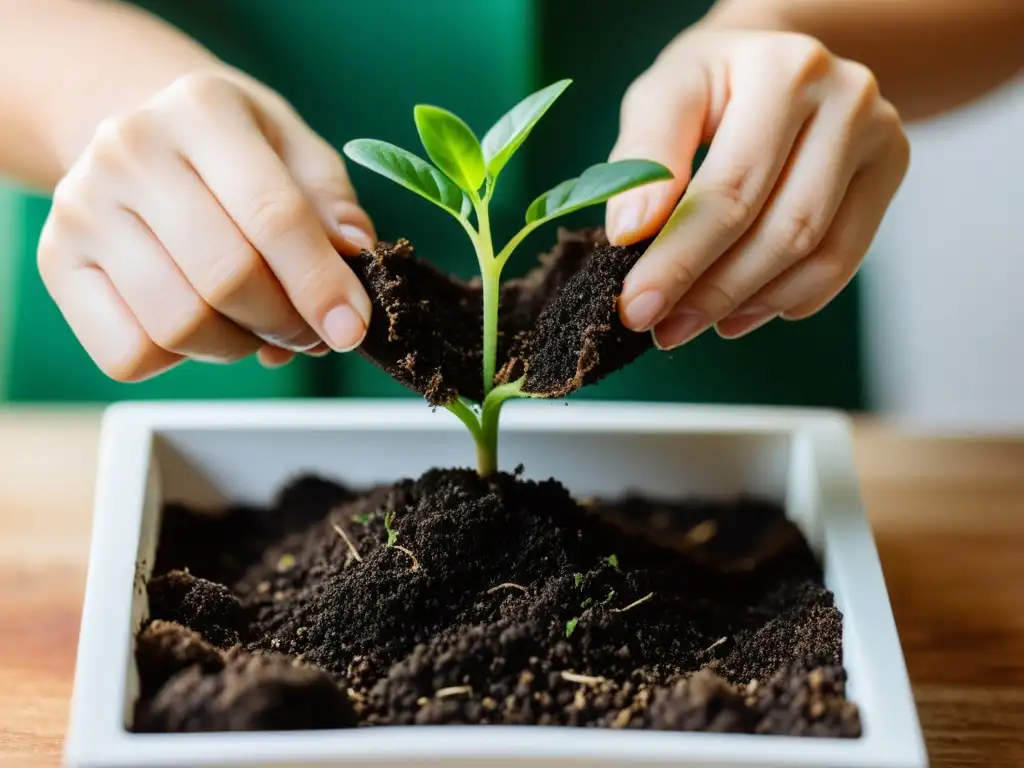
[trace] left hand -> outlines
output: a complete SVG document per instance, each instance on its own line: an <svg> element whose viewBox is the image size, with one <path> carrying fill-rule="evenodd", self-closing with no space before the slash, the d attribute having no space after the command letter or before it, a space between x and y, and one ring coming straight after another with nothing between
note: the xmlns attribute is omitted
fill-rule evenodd
<svg viewBox="0 0 1024 768"><path fill-rule="evenodd" d="M777 317L793 320L814 315L842 290L856 272L908 167L910 147L895 107L881 96L875 76L863 65L837 57L811 37L787 32L716 29L699 25L676 39L629 89L622 104L620 133L610 159L647 158L670 167L676 178L622 194L608 203L607 230L613 244L628 244L661 232L625 280L619 309L625 326L638 331L653 329L658 348L675 348L713 326L726 339L744 335ZM707 157L691 181L691 164L699 146L713 139Z"/></svg>

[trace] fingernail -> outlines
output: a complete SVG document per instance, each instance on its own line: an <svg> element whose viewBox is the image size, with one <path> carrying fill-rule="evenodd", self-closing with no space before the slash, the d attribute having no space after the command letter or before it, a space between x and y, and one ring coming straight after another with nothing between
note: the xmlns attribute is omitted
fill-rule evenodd
<svg viewBox="0 0 1024 768"><path fill-rule="evenodd" d="M338 229L339 233L344 240L362 250L373 251L375 244L372 238L363 230L351 224L339 224Z"/></svg>
<svg viewBox="0 0 1024 768"><path fill-rule="evenodd" d="M665 306L666 301L663 292L655 290L648 290L641 293L624 305L622 313L624 325L634 331L643 331L648 329L661 314Z"/></svg>
<svg viewBox="0 0 1024 768"><path fill-rule="evenodd" d="M622 244L625 239L634 234L641 228L647 205L644 196L640 198L623 202L613 218L608 235L611 244Z"/></svg>
<svg viewBox="0 0 1024 768"><path fill-rule="evenodd" d="M726 339L736 339L746 335L774 319L779 313L771 307L754 305L750 307L741 308L728 317L719 322L715 328L718 335Z"/></svg>
<svg viewBox="0 0 1024 768"><path fill-rule="evenodd" d="M683 309L675 312L665 319L654 329L653 336L654 342L658 349L665 351L673 349L691 340L705 330L709 324L707 319L702 313L689 309Z"/></svg>
<svg viewBox="0 0 1024 768"><path fill-rule="evenodd" d="M322 342L310 349L305 351L304 354L315 357L323 357L329 354L332 349Z"/></svg>
<svg viewBox="0 0 1024 768"><path fill-rule="evenodd" d="M355 310L347 304L342 304L331 309L324 318L323 325L327 343L337 352L348 352L359 346L367 332L367 325Z"/></svg>
<svg viewBox="0 0 1024 768"><path fill-rule="evenodd" d="M286 335L266 333L257 333L253 334L263 341L273 346L299 353L308 351L323 343L312 330L307 327L296 333Z"/></svg>

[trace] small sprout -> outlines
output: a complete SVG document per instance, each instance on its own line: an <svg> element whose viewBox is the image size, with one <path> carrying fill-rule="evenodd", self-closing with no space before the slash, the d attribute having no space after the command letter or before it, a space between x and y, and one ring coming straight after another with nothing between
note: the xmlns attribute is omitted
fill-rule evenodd
<svg viewBox="0 0 1024 768"><path fill-rule="evenodd" d="M280 573L286 572L296 565L296 560L294 556L290 554L284 554L279 560L276 566L276 570Z"/></svg>
<svg viewBox="0 0 1024 768"><path fill-rule="evenodd" d="M296 628L296 635L298 636L302 636L307 632L307 628L304 626Z"/></svg>
<svg viewBox="0 0 1024 768"><path fill-rule="evenodd" d="M357 562L362 562L363 560L353 543L343 529L336 524L332 524L335 531L343 540L347 546L351 554Z"/></svg>
<svg viewBox="0 0 1024 768"><path fill-rule="evenodd" d="M387 547L394 547L398 536L397 531L393 526L394 520L394 510L388 510L385 516L384 523L387 534Z"/></svg>
<svg viewBox="0 0 1024 768"><path fill-rule="evenodd" d="M368 523L370 519L370 515L364 513L357 515L351 517L352 521L364 525Z"/></svg>
<svg viewBox="0 0 1024 768"><path fill-rule="evenodd" d="M565 629L565 634L567 638L571 637L577 626L579 619L577 618L573 618L566 622Z"/></svg>
<svg viewBox="0 0 1024 768"><path fill-rule="evenodd" d="M508 582L497 585L485 591L487 594L492 594L500 590L505 589L513 588L521 591L525 594L529 594L527 588L518 584Z"/></svg>
<svg viewBox="0 0 1024 768"><path fill-rule="evenodd" d="M609 602L610 601L615 597L616 593L614 589L610 589L610 590L606 599L605 602Z"/></svg>
<svg viewBox="0 0 1024 768"><path fill-rule="evenodd" d="M727 641L727 637L722 637L717 640L704 650L700 652L700 655L706 654L710 652Z"/></svg>
<svg viewBox="0 0 1024 768"><path fill-rule="evenodd" d="M608 563L614 568L618 570L619 568L619 562L616 554L611 554L606 558Z"/></svg>
<svg viewBox="0 0 1024 768"><path fill-rule="evenodd" d="M582 585L583 575L580 573L574 573L574 579L575 587L578 588Z"/></svg>
<svg viewBox="0 0 1024 768"><path fill-rule="evenodd" d="M652 599L654 594L653 591L645 596L623 608L619 609L610 609L615 613L622 613L630 610Z"/></svg>
<svg viewBox="0 0 1024 768"><path fill-rule="evenodd" d="M588 598L584 600L581 604L581 609L586 610L594 602L593 598Z"/></svg>

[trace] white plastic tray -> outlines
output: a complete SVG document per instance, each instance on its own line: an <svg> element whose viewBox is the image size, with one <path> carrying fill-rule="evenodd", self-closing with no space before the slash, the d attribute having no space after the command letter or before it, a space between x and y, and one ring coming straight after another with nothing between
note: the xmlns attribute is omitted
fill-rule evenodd
<svg viewBox="0 0 1024 768"><path fill-rule="evenodd" d="M514 404L503 413L501 459L504 469L523 461L528 477L556 477L581 496L641 491L662 495L754 493L781 501L824 561L826 582L844 615L844 660L849 676L848 692L860 707L864 734L857 740L536 727L467 726L391 727L328 731L195 734L135 734L128 731L137 684L132 639L147 610L143 584L153 561L161 505L166 499L216 505L228 500L266 503L297 472L319 472L358 486L416 475L432 466L465 466L473 463L473 445L463 426L446 411L434 412L418 401L125 404L108 409L103 425L91 554L66 755L71 768L175 768L187 766L367 766L459 766L481 768L524 766L745 766L863 768L925 768L928 760L877 554L860 498L846 419L832 412L663 405L528 402Z"/></svg>

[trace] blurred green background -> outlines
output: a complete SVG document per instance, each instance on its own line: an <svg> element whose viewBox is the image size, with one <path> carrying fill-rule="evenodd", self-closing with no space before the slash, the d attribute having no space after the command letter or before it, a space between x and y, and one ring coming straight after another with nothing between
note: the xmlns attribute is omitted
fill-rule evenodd
<svg viewBox="0 0 1024 768"><path fill-rule="evenodd" d="M161 16L287 96L312 127L335 146L362 136L388 140L422 154L411 115L414 103L433 102L458 113L480 135L515 102L536 89L565 76L575 80L503 174L492 216L498 241L517 230L528 202L538 193L606 158L616 136L620 98L628 85L678 32L697 20L711 3L673 0L558 2L538 0L302 0L143 0L137 3ZM18 402L104 402L143 398L401 397L413 395L354 354L302 360L270 372L251 360L228 366L188 363L153 380L131 385L110 381L88 359L44 289L35 270L36 242L50 202L9 186L0 188L0 398ZM588 398L829 406L850 409L865 409L857 284L856 280L828 309L804 323L776 322L743 339L725 342L710 331L671 355L651 351L635 365L576 396ZM362 168L350 169L362 200L383 239L408 238L422 255L461 275L472 274L476 263L464 231L431 204ZM556 237L553 224L528 239L506 271L509 276L529 268L533 255L550 247ZM564 219L569 227L600 224L604 208L598 207Z"/></svg>

